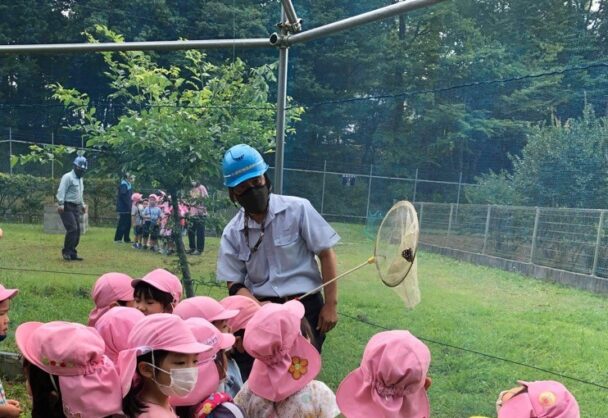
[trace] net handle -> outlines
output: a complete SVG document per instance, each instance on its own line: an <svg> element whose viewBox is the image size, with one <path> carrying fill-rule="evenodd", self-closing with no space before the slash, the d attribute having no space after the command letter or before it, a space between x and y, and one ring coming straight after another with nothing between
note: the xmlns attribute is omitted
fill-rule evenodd
<svg viewBox="0 0 608 418"><path fill-rule="evenodd" d="M357 266L337 276L323 284L299 297L295 300L300 300L315 293L329 284L334 282L343 277L356 271L365 266L370 264L374 264L376 259L373 255L364 262Z"/></svg>

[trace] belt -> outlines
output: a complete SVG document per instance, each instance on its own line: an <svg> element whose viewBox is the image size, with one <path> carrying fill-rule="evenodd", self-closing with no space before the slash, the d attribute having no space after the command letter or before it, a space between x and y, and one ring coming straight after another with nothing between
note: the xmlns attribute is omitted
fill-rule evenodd
<svg viewBox="0 0 608 418"><path fill-rule="evenodd" d="M293 295L283 297L273 296L266 297L264 296L255 296L259 301L264 302L279 303L283 303L287 302L291 300L297 299L304 295L304 293ZM307 296L303 299L306 299L313 296L319 295L318 291L317 293L312 294Z"/></svg>

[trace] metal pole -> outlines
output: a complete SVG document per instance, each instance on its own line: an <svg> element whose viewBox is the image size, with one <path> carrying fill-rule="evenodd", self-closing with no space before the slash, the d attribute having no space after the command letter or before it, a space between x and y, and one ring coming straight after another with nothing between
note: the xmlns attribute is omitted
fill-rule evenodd
<svg viewBox="0 0 608 418"><path fill-rule="evenodd" d="M371 191L373 171L373 164L370 164L370 168L368 186L367 206L366 209L366 220L369 215L370 202L371 196Z"/></svg>
<svg viewBox="0 0 608 418"><path fill-rule="evenodd" d="M287 78L288 78L288 46L280 46L279 51L278 88L277 101L276 143L275 162L275 175L274 188L276 194L283 194L283 178L284 156L284 151L286 112ZM282 21L283 23L285 14L282 10ZM284 28L281 32L285 33Z"/></svg>
<svg viewBox="0 0 608 418"><path fill-rule="evenodd" d="M51 161L51 175L52 179L54 179L54 175L55 161L54 155L53 153L53 158ZM54 132L51 132L51 138L52 148L54 151Z"/></svg>
<svg viewBox="0 0 608 418"><path fill-rule="evenodd" d="M291 45L297 43L305 42L368 23L402 14L410 11L440 3L445 0L408 0L397 3L355 16L309 30L290 36L286 41Z"/></svg>
<svg viewBox="0 0 608 418"><path fill-rule="evenodd" d="M324 199L325 195L326 179L326 160L324 160L323 177L322 189L321 206L321 215L325 214L324 213Z"/></svg>
<svg viewBox="0 0 608 418"><path fill-rule="evenodd" d="M414 190L413 191L413 202L416 202L417 185L418 181L418 167L415 172Z"/></svg>
<svg viewBox="0 0 608 418"><path fill-rule="evenodd" d="M273 46L268 38L253 38L247 39L205 40L159 41L133 42L111 43L78 43L56 44L37 44L15 45L0 45L0 54L23 54L46 53L64 53L87 52L118 51L145 51L149 50L162 51L196 49L239 48L260 48Z"/></svg>
<svg viewBox="0 0 608 418"><path fill-rule="evenodd" d="M529 261L532 265L533 263L536 246L536 240L538 228L540 213L540 208L536 207L535 219L534 223L532 239L530 255L530 259Z"/></svg>
<svg viewBox="0 0 608 418"><path fill-rule="evenodd" d="M599 256L599 252L601 241L601 235L602 229L604 222L605 211L603 209L600 213L600 215L597 232L595 248L593 265L591 273L593 276L597 276L597 268Z"/></svg>
<svg viewBox="0 0 608 418"><path fill-rule="evenodd" d="M422 202L420 203L419 220L419 230L423 229L422 228L422 223L424 208L424 202Z"/></svg>
<svg viewBox="0 0 608 418"><path fill-rule="evenodd" d="M9 174L12 175L13 173L12 154L12 128L9 127Z"/></svg>
<svg viewBox="0 0 608 418"><path fill-rule="evenodd" d="M487 212L485 228L484 236L484 240L482 250L482 254L485 254L486 250L490 224L491 214L491 205L488 205Z"/></svg>
<svg viewBox="0 0 608 418"><path fill-rule="evenodd" d="M445 246L448 247L449 247L449 239L451 230L452 222L452 217L453 215L454 203L450 204L450 211L448 224L448 228L446 238L446 242Z"/></svg>
<svg viewBox="0 0 608 418"><path fill-rule="evenodd" d="M301 19L299 19L297 15L291 0L281 0L281 3L286 16L291 26L291 30L295 32L301 32Z"/></svg>
<svg viewBox="0 0 608 418"><path fill-rule="evenodd" d="M462 170L459 175L458 189L457 191L456 210L456 221L458 218L459 207L461 190L462 180Z"/></svg>

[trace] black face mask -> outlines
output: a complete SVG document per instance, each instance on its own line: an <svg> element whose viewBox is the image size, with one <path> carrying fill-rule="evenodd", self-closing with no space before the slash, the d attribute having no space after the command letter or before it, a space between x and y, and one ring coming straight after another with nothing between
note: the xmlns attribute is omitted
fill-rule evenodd
<svg viewBox="0 0 608 418"><path fill-rule="evenodd" d="M247 213L255 214L259 214L264 213L267 208L269 200L269 188L266 184L261 186L252 187L247 190L241 195L236 197L236 199L240 205L244 208Z"/></svg>
<svg viewBox="0 0 608 418"><path fill-rule="evenodd" d="M86 170L79 168L74 168L74 171L76 175L78 178L82 178L84 175L86 171Z"/></svg>
<svg viewBox="0 0 608 418"><path fill-rule="evenodd" d="M5 335L0 335L0 342L6 339L7 337L6 333Z"/></svg>

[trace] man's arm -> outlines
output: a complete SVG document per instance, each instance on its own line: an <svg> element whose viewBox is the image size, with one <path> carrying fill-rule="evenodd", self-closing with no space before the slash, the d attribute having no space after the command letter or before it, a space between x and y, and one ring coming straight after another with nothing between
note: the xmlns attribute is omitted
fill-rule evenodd
<svg viewBox="0 0 608 418"><path fill-rule="evenodd" d="M259 302L255 297L249 290L249 289L240 283L234 282L227 282L227 284L228 290L230 295L238 295L242 296L247 297L254 300L259 303ZM235 288L234 289L231 287L235 286Z"/></svg>
<svg viewBox="0 0 608 418"><path fill-rule="evenodd" d="M67 191L69 180L65 174L61 179L59 187L56 196L58 203L58 212L61 213L64 211L64 207L65 201L64 201Z"/></svg>
<svg viewBox="0 0 608 418"><path fill-rule="evenodd" d="M320 332L324 333L328 332L335 327L338 321L337 308L338 298L337 280L324 287L324 296L325 302L323 307L320 312L317 328ZM336 255L333 249L329 248L322 251L318 254L321 264L321 271L323 283L326 283L337 276L337 262Z"/></svg>

